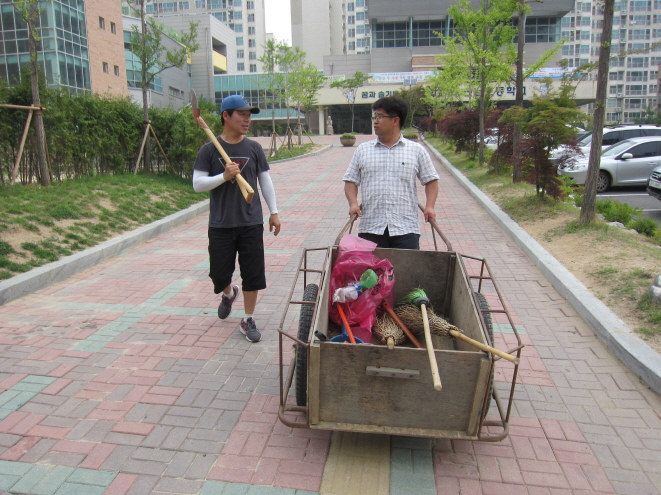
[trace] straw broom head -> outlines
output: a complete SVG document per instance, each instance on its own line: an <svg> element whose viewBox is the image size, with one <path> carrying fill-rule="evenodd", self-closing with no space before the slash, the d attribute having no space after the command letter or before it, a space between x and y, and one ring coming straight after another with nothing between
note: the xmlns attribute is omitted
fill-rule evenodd
<svg viewBox="0 0 661 495"><path fill-rule="evenodd" d="M395 345L403 344L407 338L403 332L393 319L386 313L385 313L378 318L373 328L374 334L377 338L380 344L386 344L389 337L393 339Z"/></svg>
<svg viewBox="0 0 661 495"><path fill-rule="evenodd" d="M414 334L423 334L424 330L424 325L422 319L422 312L419 308L411 304L400 305L394 308L395 313ZM432 309L427 308L430 330L431 333L447 337L451 337L449 330L454 330L461 332L457 327L451 324L441 317L435 314Z"/></svg>

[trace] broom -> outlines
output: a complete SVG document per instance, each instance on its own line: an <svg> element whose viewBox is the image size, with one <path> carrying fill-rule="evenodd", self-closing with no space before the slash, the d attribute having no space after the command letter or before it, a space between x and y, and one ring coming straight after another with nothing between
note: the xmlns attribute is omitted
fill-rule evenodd
<svg viewBox="0 0 661 495"><path fill-rule="evenodd" d="M423 289L418 288L411 291L398 302L398 304L414 304L420 308L423 316L424 333L428 355L430 362L433 382L435 390L440 391L442 388L440 377L432 343L426 307L430 304Z"/></svg>
<svg viewBox="0 0 661 495"><path fill-rule="evenodd" d="M484 351L489 352L507 360L515 364L519 364L519 358L495 348L475 340L465 335L455 326L451 324L441 317L436 315L431 308L428 310L430 331L435 334L446 337L456 337ZM415 306L411 304L405 304L395 308L395 312L408 327L415 333L421 333L425 330L420 323L421 311Z"/></svg>
<svg viewBox="0 0 661 495"><path fill-rule="evenodd" d="M375 336L376 336L380 344L386 344L389 349L393 349L395 345L399 345L405 341L406 337L403 331L391 317L389 314L385 313L378 318L373 328Z"/></svg>

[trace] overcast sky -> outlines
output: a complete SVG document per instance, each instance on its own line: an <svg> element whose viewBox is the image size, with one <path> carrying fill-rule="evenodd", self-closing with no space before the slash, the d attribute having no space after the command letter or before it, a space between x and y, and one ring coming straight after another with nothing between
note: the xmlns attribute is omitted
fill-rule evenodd
<svg viewBox="0 0 661 495"><path fill-rule="evenodd" d="M291 25L290 4L290 0L265 0L265 24L266 32L273 33L277 41L284 41L291 46Z"/></svg>

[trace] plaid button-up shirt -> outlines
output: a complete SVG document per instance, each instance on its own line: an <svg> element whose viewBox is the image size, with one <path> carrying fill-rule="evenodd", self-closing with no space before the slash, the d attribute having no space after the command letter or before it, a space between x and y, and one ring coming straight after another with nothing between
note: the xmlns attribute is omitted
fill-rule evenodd
<svg viewBox="0 0 661 495"><path fill-rule="evenodd" d="M342 180L355 183L360 188L362 203L359 233L383 234L387 226L390 235L395 236L420 232L418 221L418 200L416 178L424 185L433 180L438 180L439 177L426 149L418 143L404 138L400 135L399 141L389 148L377 138L359 145Z"/></svg>

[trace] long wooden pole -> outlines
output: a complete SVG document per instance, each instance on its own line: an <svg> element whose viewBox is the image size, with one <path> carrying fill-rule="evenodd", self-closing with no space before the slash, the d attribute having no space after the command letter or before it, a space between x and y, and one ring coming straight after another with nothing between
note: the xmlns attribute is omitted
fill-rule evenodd
<svg viewBox="0 0 661 495"><path fill-rule="evenodd" d="M27 120L24 129L18 152L12 173L11 180L10 184L14 184L17 176L18 172L19 165L21 160L25 142L26 140L34 109L33 107L25 107L30 108ZM7 106L6 104L1 106ZM17 107L14 104L13 107Z"/></svg>
<svg viewBox="0 0 661 495"><path fill-rule="evenodd" d="M19 109L28 110L45 110L46 108L47 107L35 106L25 106L21 105L5 104L0 104L0 107L7 108Z"/></svg>

